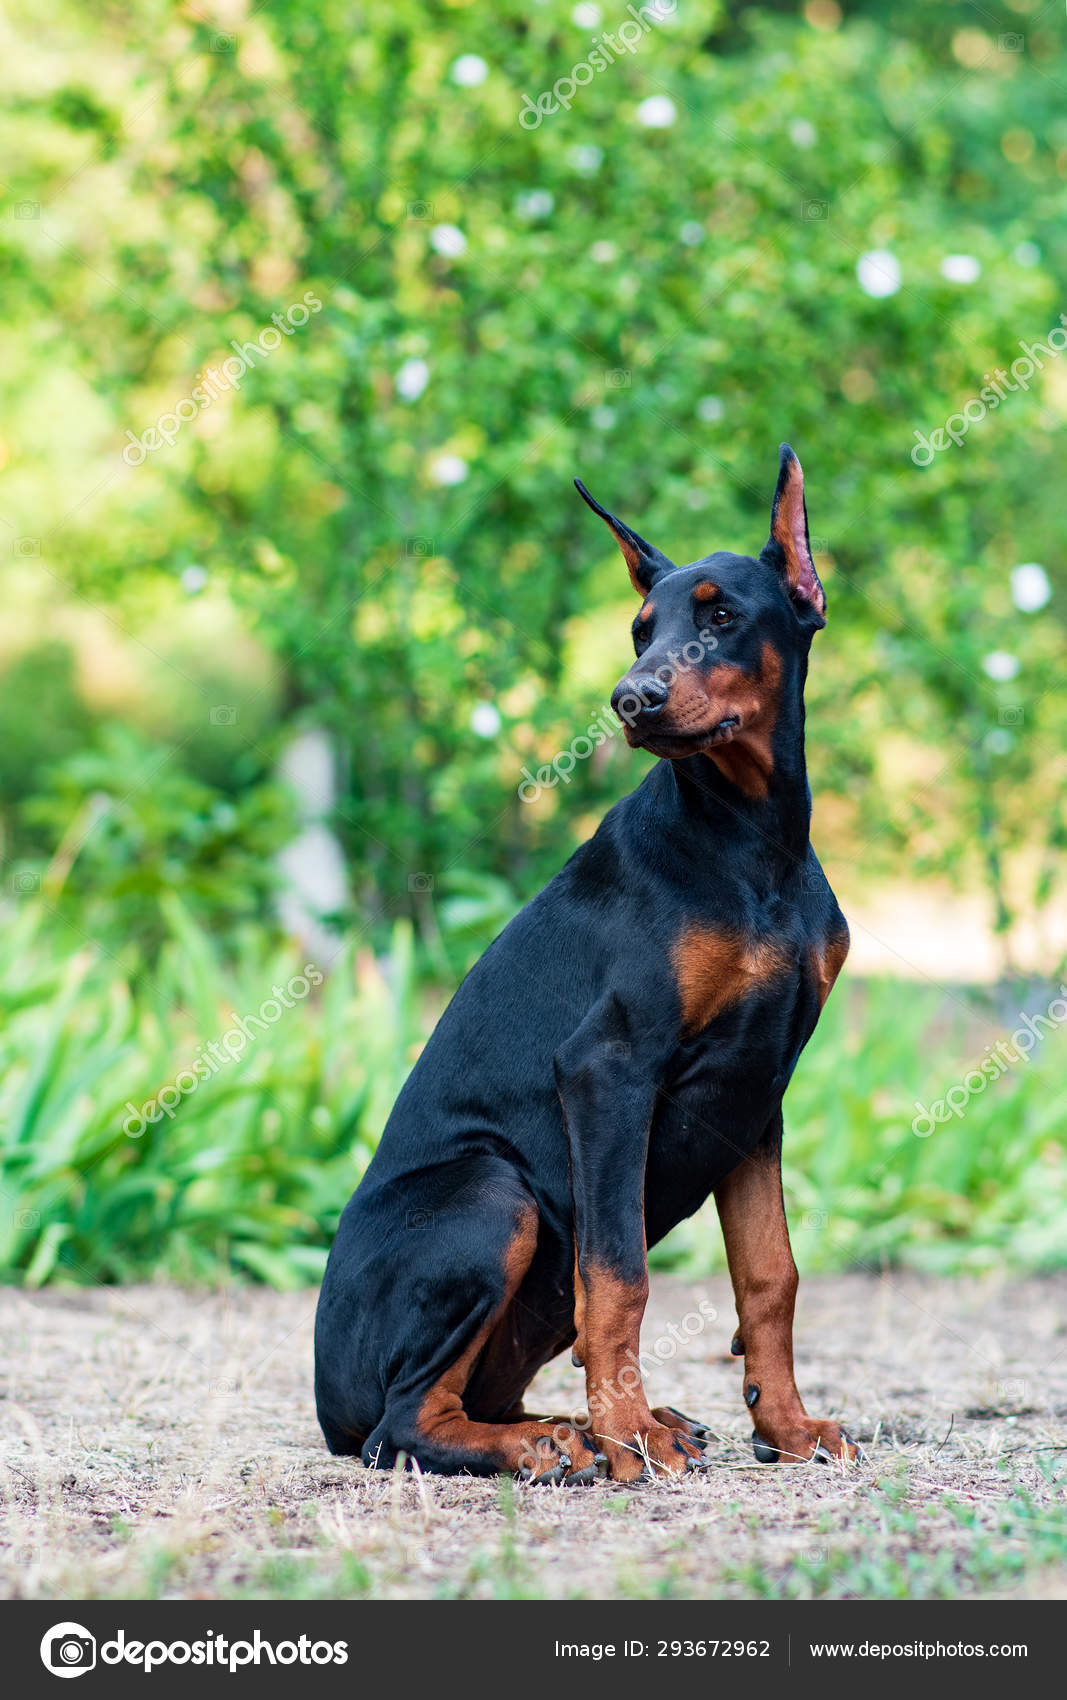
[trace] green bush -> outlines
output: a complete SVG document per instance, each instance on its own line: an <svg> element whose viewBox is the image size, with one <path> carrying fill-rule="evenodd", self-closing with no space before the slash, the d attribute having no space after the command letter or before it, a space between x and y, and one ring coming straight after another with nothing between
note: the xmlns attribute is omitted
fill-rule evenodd
<svg viewBox="0 0 1067 1700"><path fill-rule="evenodd" d="M61 3L54 27L24 0L13 8L10 196L40 213L0 225L7 330L0 389L21 452L0 475L5 512L41 555L50 586L120 609L135 634L157 587L197 570L229 589L283 673L288 706L333 733L343 785L337 817L358 895L382 920L418 909L410 877L460 867L533 891L605 805L633 782L635 763L613 746L535 809L516 800L522 767L563 749L602 703L627 656L628 593L614 547L570 489L573 474L678 558L763 541L780 437L800 451L831 606L811 679L813 780L840 855L882 874L900 864L988 883L1000 922L1062 877L1064 697L1059 688L1065 578L1055 482L1067 411L1061 356L924 468L910 460L916 430L933 431L1059 319L1067 239L1062 213L1067 131L1054 72L1062 44L1049 16L1007 5L792 7L681 7L534 129L519 113L591 50L569 0L503 0L487 34L478 8L409 0L359 14L333 0L254 8L220 51L212 23L141 0L112 17ZM265 326L279 345L133 469L120 451ZM1045 563L1056 593L1046 609L1019 612L1008 579L1019 562ZM860 288L859 257L889 250L901 285L883 296ZM301 328L272 329L307 294L320 304ZM485 737L472 716L486 702L501 714L501 734ZM988 676L993 652L1007 653L1014 678ZM50 28L63 29L61 53L39 49Z"/></svg>
<svg viewBox="0 0 1067 1700"><path fill-rule="evenodd" d="M0 1278L19 1281L216 1280L229 1273L291 1287L317 1279L342 1208L368 1160L437 1008L417 988L410 930L398 924L387 963L349 945L323 984L267 1020L267 1001L306 967L289 949L269 950L251 933L230 964L175 898L161 900L169 934L154 972L135 986L110 956L86 949L60 967L45 908L28 901L12 926L0 989ZM916 1098L939 1098L979 1060L997 1030L979 1004L947 1022L943 995L877 983L838 989L802 1062L788 1099L785 1179L798 1261L805 1271L901 1263L927 1269L1048 1266L1064 1262L1062 1216L1067 1203L1067 1163L1058 1136L1067 1108L1056 1033L925 1140L912 1132ZM719 1234L710 1205L653 1254L655 1265L703 1271L722 1262ZM230 1032L238 1016L255 1017L247 1042L190 1086L188 1071ZM171 1107L152 1122L140 1113L145 1104Z"/></svg>
<svg viewBox="0 0 1067 1700"><path fill-rule="evenodd" d="M104 728L96 746L78 751L43 776L41 792L25 801L20 817L49 847L49 860L24 867L14 880L16 890L43 889L60 923L53 936L56 949L92 937L132 963L154 954L166 931L165 899L179 897L192 916L228 931L253 917L269 925L269 899L278 882L272 856L294 833L292 802L280 787L264 782L237 793L219 792L185 771L172 752L145 743L128 730L113 724Z"/></svg>

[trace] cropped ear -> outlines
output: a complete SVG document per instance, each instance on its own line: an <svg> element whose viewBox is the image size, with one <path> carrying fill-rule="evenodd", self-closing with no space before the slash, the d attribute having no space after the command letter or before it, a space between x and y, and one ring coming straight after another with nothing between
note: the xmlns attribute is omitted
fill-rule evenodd
<svg viewBox="0 0 1067 1700"><path fill-rule="evenodd" d="M780 470L772 507L770 537L761 557L771 560L783 577L785 586L798 609L810 608L821 626L825 624L825 596L814 566L810 546L804 491L803 472L799 461L789 445L780 444Z"/></svg>
<svg viewBox="0 0 1067 1700"><path fill-rule="evenodd" d="M634 588L643 596L649 591L656 580L675 568L675 563L610 514L595 501L582 482L577 477L574 481L576 488L589 507L605 521L619 544L628 567Z"/></svg>

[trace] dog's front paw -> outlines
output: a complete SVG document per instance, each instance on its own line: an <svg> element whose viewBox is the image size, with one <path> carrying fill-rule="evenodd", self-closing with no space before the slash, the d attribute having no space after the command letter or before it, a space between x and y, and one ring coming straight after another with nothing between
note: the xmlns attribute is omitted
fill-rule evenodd
<svg viewBox="0 0 1067 1700"><path fill-rule="evenodd" d="M523 1443L517 1474L520 1480L545 1485L588 1485L607 1476L609 1467L607 1455L576 1425L561 1421L528 1433Z"/></svg>
<svg viewBox="0 0 1067 1700"><path fill-rule="evenodd" d="M778 1422L763 1416L752 1436L753 1452L759 1463L834 1462L863 1463L866 1458L863 1448L836 1422L803 1416Z"/></svg>
<svg viewBox="0 0 1067 1700"><path fill-rule="evenodd" d="M616 1481L629 1482L663 1480L703 1466L703 1444L685 1434L682 1430L654 1422L627 1432L620 1428L610 1434L598 1433L595 1437L598 1446L608 1459L611 1478Z"/></svg>

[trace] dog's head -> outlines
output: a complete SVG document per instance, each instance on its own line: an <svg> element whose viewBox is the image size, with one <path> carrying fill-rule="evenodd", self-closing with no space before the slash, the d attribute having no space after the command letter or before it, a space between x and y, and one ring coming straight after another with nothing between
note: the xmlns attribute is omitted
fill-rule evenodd
<svg viewBox="0 0 1067 1700"><path fill-rule="evenodd" d="M790 446L782 444L769 538L758 557L720 551L680 567L600 506L578 480L574 481L585 502L607 523L620 546L642 604L632 627L636 659L612 693L611 705L625 726L628 742L671 760L716 751L728 743L766 747L777 716L784 680L806 656L814 632L825 624L825 597L811 556L801 466Z"/></svg>

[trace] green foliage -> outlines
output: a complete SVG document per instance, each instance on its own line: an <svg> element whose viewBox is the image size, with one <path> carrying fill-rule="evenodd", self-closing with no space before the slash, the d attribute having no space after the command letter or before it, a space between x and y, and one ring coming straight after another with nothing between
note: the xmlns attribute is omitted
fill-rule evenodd
<svg viewBox="0 0 1067 1700"><path fill-rule="evenodd" d="M0 1275L32 1284L50 1280L214 1279L227 1269L283 1287L312 1282L319 1274L340 1210L373 1151L387 1115L434 1016L418 999L411 931L399 924L387 963L349 946L323 985L257 1028L192 1089L165 1091L242 1017L255 1017L304 966L287 950L269 951L250 933L231 964L173 895L161 900L169 932L154 971L134 983L113 958L87 949L58 965L44 908L29 899L13 924L0 989ZM786 1185L798 1261L805 1270L902 1263L934 1270L1062 1264L1067 1165L1056 1135L1067 1109L1056 1033L926 1140L912 1134L915 1097L938 1098L973 1066L992 1030L975 1019L947 1026L939 994L911 995L903 1015L899 986L875 983L861 993L833 998L790 1092L786 1149ZM653 1257L658 1266L706 1269L722 1260L718 1230L709 1212L682 1227ZM151 1101L172 1107L152 1122L138 1112Z"/></svg>
<svg viewBox="0 0 1067 1700"><path fill-rule="evenodd" d="M984 881L999 926L1063 886L1066 708L1061 682L1066 575L1055 487L1067 412L1067 358L1058 354L923 468L910 451L1060 321L1067 132L1054 73L1060 38L1045 14L1012 5L845 5L843 14L778 5L681 7L534 129L518 115L590 51L570 0L482 7L417 0L357 11L337 0L265 0L226 35L204 16L154 0L114 8L8 6L7 213L1 222L0 501L8 537L0 669L0 820L7 950L0 983L5 1266L22 1280L208 1276L222 1265L282 1284L309 1279L426 1026L415 970L447 986L643 769L616 736L530 803L518 784L590 726L626 662L632 601L615 547L570 490L573 474L678 559L762 542L781 437L800 451L831 624L817 642L808 696L818 844L842 890L888 875ZM958 1080L990 1031L978 1015L879 984L831 1005L790 1095L786 1174L805 1267L888 1259L935 1267L1060 1260L1063 1095L1052 1038L924 1143L910 1132L915 1102ZM270 929L271 862L293 819L270 777L281 734L308 724L332 735L354 909L391 970L351 954L324 988L135 1142L121 1121L292 965ZM1046 567L1052 599L1027 613L1012 598L1010 572L1022 561ZM719 1240L701 1218L658 1255L708 1266ZM861 288L856 263L873 250L894 255L901 287L880 297ZM227 388L210 375L266 330L274 335ZM167 414L173 442L122 457ZM673 102L673 123L645 125L649 97ZM481 79L456 76L463 55L485 63Z"/></svg>
<svg viewBox="0 0 1067 1700"><path fill-rule="evenodd" d="M85 712L76 685L73 657L67 645L45 640L16 657L4 675L0 701L0 797L11 799L28 796L43 782L48 766L74 754L83 745L87 730Z"/></svg>
<svg viewBox="0 0 1067 1700"><path fill-rule="evenodd" d="M51 582L140 615L150 585L172 582L194 562L227 585L284 671L289 702L335 734L344 784L338 816L358 892L380 915L415 910L409 876L462 866L531 891L636 771L613 745L535 807L516 802L520 770L566 746L604 699L626 659L627 592L613 547L569 489L574 472L681 560L720 545L754 547L764 538L777 440L790 437L804 460L832 612L812 676L813 775L839 857L885 872L906 850L915 868L986 879L1000 919L1061 875L1063 831L1062 546L1053 488L1067 405L1060 357L923 469L909 459L917 430L932 432L1059 319L1067 129L1051 70L1061 43L1047 19L1009 6L855 7L815 28L793 7L682 7L533 130L519 123L522 96L546 91L591 49L566 0L485 9L410 0L358 17L338 1L259 6L229 36L156 0L140 0L112 17L61 6L69 59L41 50L39 12L15 5L12 71L21 92L4 123L13 202L39 206L0 231L7 324L0 381L25 452L0 478L13 525L43 546ZM124 467L120 450L309 291L322 306L138 466ZM1044 562L1059 594L1045 611L1020 614L1009 597L1009 569ZM888 249L902 268L897 292L872 298L856 282L858 257ZM639 122L650 95L673 100L676 121L658 129ZM502 713L502 737L479 737L470 716L486 700ZM945 255L965 253L982 267L971 284L942 274ZM1011 653L1019 674L998 685L982 667L991 650ZM484 79L465 85L452 68L470 53L484 57ZM1004 860L1014 856L1026 890L1012 894ZM424 361L425 389L400 378Z"/></svg>
<svg viewBox="0 0 1067 1700"><path fill-rule="evenodd" d="M55 1278L81 1282L159 1277L209 1281L227 1267L283 1288L317 1280L340 1208L366 1163L411 1060L411 949L406 933L397 933L388 985L371 957L348 950L320 991L284 1010L267 1030L252 1023L248 1045L233 1040L216 1071L182 1095L176 1108L139 1128L144 1103L174 1101L164 1090L240 1017L255 1018L276 988L304 970L288 951L268 955L253 934L233 966L224 967L210 938L172 898L164 905L172 931L150 985L136 991L113 961L87 950L57 967L41 910L29 905L15 923L0 992L1 1268L33 1285Z"/></svg>
<svg viewBox="0 0 1067 1700"><path fill-rule="evenodd" d="M783 1173L795 1257L803 1271L902 1264L944 1273L963 1268L1050 1267L1064 1262L1063 1217L1067 1202L1067 1165L1061 1135L1067 1110L1062 1031L1053 1028L1035 1049L966 1101L962 1113L935 1125L922 1121L916 1136L917 1101L929 1107L979 1066L988 1046L1016 1028L1020 1017L997 1018L983 994L967 1001L939 991L875 980L860 988L844 984L829 1001L786 1095ZM708 1206L651 1256L658 1266L701 1270L725 1264L713 1208ZM1039 1013L1048 1003L1047 994L1024 1007Z"/></svg>
<svg viewBox="0 0 1067 1700"><path fill-rule="evenodd" d="M25 804L23 818L54 844L54 854L39 878L25 868L15 887L39 884L52 904L64 897L63 919L70 917L76 934L106 940L114 950L152 955L166 929L163 907L167 897L180 898L192 914L209 921L222 914L232 923L262 915L276 880L271 857L294 833L292 809L284 791L265 783L230 797L193 778L168 753L142 743L129 731L113 725L105 729L98 747L78 751L44 777L48 787ZM62 947L62 920L55 943Z"/></svg>

